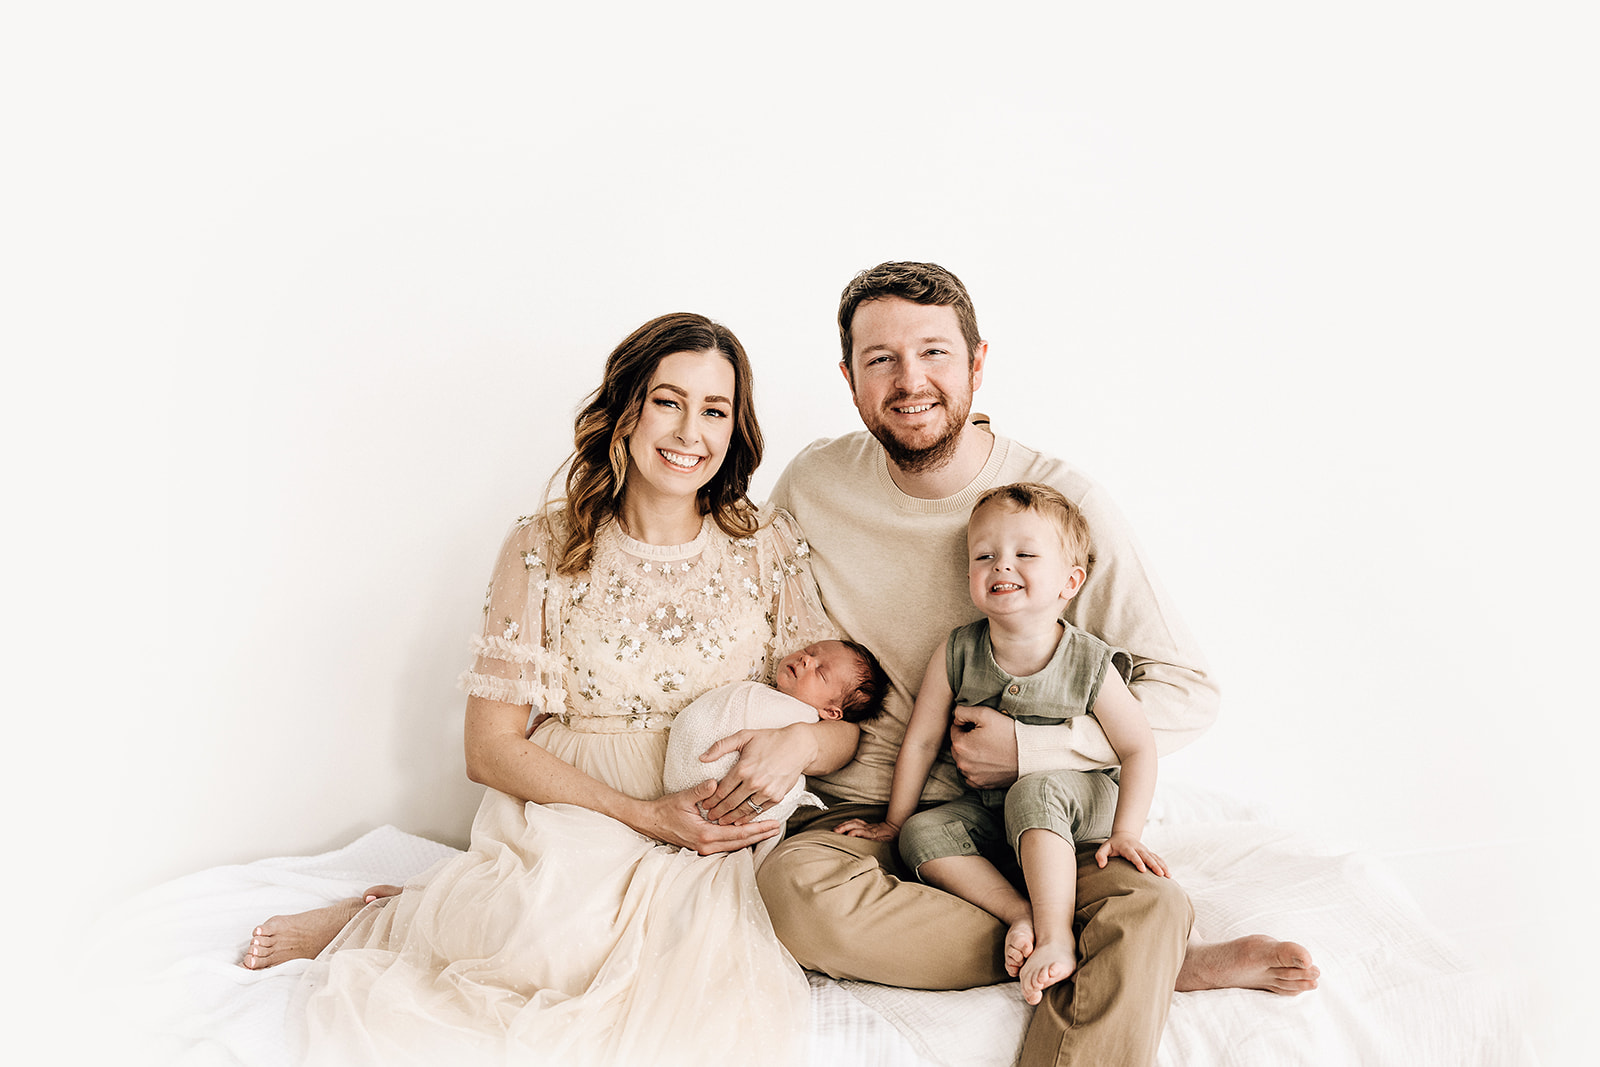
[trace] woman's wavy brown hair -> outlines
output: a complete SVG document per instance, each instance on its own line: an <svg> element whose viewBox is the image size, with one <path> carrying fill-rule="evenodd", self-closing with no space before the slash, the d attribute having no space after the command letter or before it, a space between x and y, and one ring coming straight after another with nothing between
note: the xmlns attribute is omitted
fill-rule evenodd
<svg viewBox="0 0 1600 1067"><path fill-rule="evenodd" d="M575 422L574 451L565 465L565 500L560 503L562 536L557 571L569 576L588 569L598 529L607 521L615 519L621 502L628 463L628 438L638 423L654 372L662 360L673 353L717 351L731 363L735 377L732 438L719 470L698 493L699 508L731 537L750 536L759 526L757 510L747 496L749 482L763 455L763 440L754 409L752 376L746 352L732 332L702 315L683 312L656 317L633 331L608 357L601 385L588 397Z"/></svg>

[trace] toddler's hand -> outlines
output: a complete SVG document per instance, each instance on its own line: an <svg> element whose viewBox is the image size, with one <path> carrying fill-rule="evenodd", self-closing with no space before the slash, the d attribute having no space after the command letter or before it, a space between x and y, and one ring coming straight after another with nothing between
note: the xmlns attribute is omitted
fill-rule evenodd
<svg viewBox="0 0 1600 1067"><path fill-rule="evenodd" d="M849 819L835 827L836 833L883 842L893 842L897 837L898 829L888 822L869 823L861 819Z"/></svg>
<svg viewBox="0 0 1600 1067"><path fill-rule="evenodd" d="M1096 851L1096 863L1103 869L1111 856L1121 856L1142 872L1149 872L1165 877L1171 877L1167 864L1156 853L1144 846L1139 838L1130 833L1112 834Z"/></svg>

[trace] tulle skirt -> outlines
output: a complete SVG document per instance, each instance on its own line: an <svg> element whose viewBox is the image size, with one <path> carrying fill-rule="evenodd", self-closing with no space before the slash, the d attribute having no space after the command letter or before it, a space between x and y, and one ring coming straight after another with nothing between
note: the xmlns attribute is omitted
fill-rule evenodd
<svg viewBox="0 0 1600 1067"><path fill-rule="evenodd" d="M722 1054L763 1063L804 1063L810 993L804 975L776 938L756 887L751 851L705 857L652 841L615 820L577 806L524 803L489 788L476 816L468 851L441 863L397 896L367 906L314 963L303 986L309 1063L546 1064L577 1065L715 1063ZM583 734L550 720L534 740L570 763L636 797L660 795L664 733Z"/></svg>

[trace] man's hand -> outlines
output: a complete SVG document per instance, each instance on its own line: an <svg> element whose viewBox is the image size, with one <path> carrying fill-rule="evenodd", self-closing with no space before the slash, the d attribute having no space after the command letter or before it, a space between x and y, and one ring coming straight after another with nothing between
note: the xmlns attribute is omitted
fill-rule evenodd
<svg viewBox="0 0 1600 1067"><path fill-rule="evenodd" d="M779 833L780 823L769 821L749 826L720 826L701 816L700 810L716 790L716 782L708 780L692 788L663 796L647 804L646 825L635 828L651 837L669 844L692 849L701 855L736 851Z"/></svg>
<svg viewBox="0 0 1600 1067"><path fill-rule="evenodd" d="M721 781L705 807L707 820L729 826L739 826L761 817L758 811L781 801L817 756L817 740L800 725L773 730L743 730L719 741L700 757L703 762L711 762L731 752L739 752L738 760Z"/></svg>
<svg viewBox="0 0 1600 1067"><path fill-rule="evenodd" d="M967 785L975 789L991 789L1006 788L1015 783L1018 776L1018 752L1014 720L992 708L958 706L953 711L950 734L952 754L958 769Z"/></svg>

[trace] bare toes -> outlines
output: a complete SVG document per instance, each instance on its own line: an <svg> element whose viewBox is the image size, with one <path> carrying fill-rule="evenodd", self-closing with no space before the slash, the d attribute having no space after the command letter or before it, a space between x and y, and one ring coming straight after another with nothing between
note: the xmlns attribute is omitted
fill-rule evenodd
<svg viewBox="0 0 1600 1067"><path fill-rule="evenodd" d="M1303 969L1312 967L1312 958L1310 952L1303 946L1293 942L1285 941L1280 941L1272 948L1276 966Z"/></svg>
<svg viewBox="0 0 1600 1067"><path fill-rule="evenodd" d="M249 946L240 962L245 967L252 970L272 967L291 960L314 958L328 945L339 931L363 906L360 898L349 898L336 904L291 916L274 916L254 928Z"/></svg>
<svg viewBox="0 0 1600 1067"><path fill-rule="evenodd" d="M1282 995L1297 995L1317 988L1319 974L1307 977L1285 977L1275 976L1270 980L1270 991Z"/></svg>

